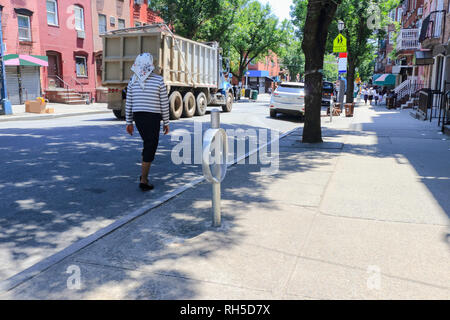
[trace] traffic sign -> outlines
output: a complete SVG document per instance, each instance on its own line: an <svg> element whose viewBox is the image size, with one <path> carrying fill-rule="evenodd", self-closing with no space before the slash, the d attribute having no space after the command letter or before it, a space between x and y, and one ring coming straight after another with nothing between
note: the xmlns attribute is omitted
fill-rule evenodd
<svg viewBox="0 0 450 320"><path fill-rule="evenodd" d="M345 57L340 57L339 59L338 68L338 72L341 73L346 73L347 71L347 58L345 54Z"/></svg>
<svg viewBox="0 0 450 320"><path fill-rule="evenodd" d="M334 39L333 44L333 52L346 52L347 50L347 39L341 34L340 34Z"/></svg>

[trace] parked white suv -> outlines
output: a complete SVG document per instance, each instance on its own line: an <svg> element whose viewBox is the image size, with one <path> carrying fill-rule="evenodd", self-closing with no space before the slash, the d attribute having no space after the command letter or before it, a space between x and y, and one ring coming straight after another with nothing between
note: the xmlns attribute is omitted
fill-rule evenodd
<svg viewBox="0 0 450 320"><path fill-rule="evenodd" d="M305 95L304 88L304 83L296 82L285 82L280 84L276 90L272 93L270 103L270 117L276 117L277 113L281 113L301 116L304 117L305 105L304 99Z"/></svg>

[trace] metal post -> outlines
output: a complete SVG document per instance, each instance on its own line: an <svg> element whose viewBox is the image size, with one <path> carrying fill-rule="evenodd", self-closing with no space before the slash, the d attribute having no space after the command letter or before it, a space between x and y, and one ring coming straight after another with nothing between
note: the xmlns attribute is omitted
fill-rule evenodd
<svg viewBox="0 0 450 320"><path fill-rule="evenodd" d="M211 112L211 127L212 129L216 129L220 128L220 111L217 109L213 109Z"/></svg>
<svg viewBox="0 0 450 320"><path fill-rule="evenodd" d="M221 224L221 187L220 182L212 182L212 196L213 218L213 226L218 228ZM211 129L220 129L220 111L217 109L213 109L211 112ZM216 148L215 152L217 153L219 148ZM215 159L218 159L217 155Z"/></svg>
<svg viewBox="0 0 450 320"><path fill-rule="evenodd" d="M4 54L3 47L3 39L2 22L3 6L0 5L0 73L2 84L1 97L2 113L5 114L12 114L12 109L10 101L9 101L7 96L6 79L6 72L3 58Z"/></svg>

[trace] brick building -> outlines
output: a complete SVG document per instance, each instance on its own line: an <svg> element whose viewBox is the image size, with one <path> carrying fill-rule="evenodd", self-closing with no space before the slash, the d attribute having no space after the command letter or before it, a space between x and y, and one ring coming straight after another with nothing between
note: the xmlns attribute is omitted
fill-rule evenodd
<svg viewBox="0 0 450 320"><path fill-rule="evenodd" d="M164 23L163 19L159 17L157 13L149 8L149 0L127 0L130 1L130 20L131 26L142 26L147 24L160 23Z"/></svg>
<svg viewBox="0 0 450 320"><path fill-rule="evenodd" d="M263 60L255 63L250 63L248 66L248 86L253 89L257 90L261 93L268 92L268 89L272 86L274 82L278 82L281 70L280 66L279 59L275 53L270 53L269 55L263 58Z"/></svg>
<svg viewBox="0 0 450 320"><path fill-rule="evenodd" d="M37 1L10 0L0 0L0 5L2 20L3 38L5 51L4 56L6 75L6 86L8 98L12 104L22 104L28 99L33 99L41 95L42 91L40 79L47 68L47 61L46 57L42 57L42 40L39 30L40 20L37 12L39 10Z"/></svg>
<svg viewBox="0 0 450 320"><path fill-rule="evenodd" d="M49 66L44 73L42 85L46 93L46 97L51 101L60 102L80 103L84 100L95 98L95 67L91 0L47 0L38 2L38 13L40 25L41 52L48 57Z"/></svg>

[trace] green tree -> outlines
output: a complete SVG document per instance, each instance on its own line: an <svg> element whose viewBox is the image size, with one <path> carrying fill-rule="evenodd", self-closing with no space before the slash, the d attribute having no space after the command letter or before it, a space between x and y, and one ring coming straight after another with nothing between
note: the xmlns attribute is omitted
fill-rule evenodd
<svg viewBox="0 0 450 320"><path fill-rule="evenodd" d="M353 0L343 0L336 14L336 19L341 20L345 23L345 27L342 33L347 39L348 60L347 75L347 89L346 102L351 103L353 100L354 85L356 68L370 64L370 60L374 60L374 53L376 50L377 39L383 34L382 30L389 22L387 17L390 10L398 5L399 0L371 0L367 1Z"/></svg>
<svg viewBox="0 0 450 320"><path fill-rule="evenodd" d="M175 32L180 35L190 39L194 39L201 28L209 21L222 13L226 8L226 1L218 0L154 0L148 5L153 9L159 12L160 15L167 24L173 27Z"/></svg>
<svg viewBox="0 0 450 320"><path fill-rule="evenodd" d="M315 143L322 142L321 121L321 109L324 56L326 51L326 44L329 28L339 4L343 0L309 0L307 6L307 12L302 35L303 39L302 44L302 48L305 55L305 122L303 132L303 142L310 143ZM303 1L297 1L296 5L303 5ZM296 12L295 7L293 12Z"/></svg>
<svg viewBox="0 0 450 320"><path fill-rule="evenodd" d="M206 41L215 41L219 42L225 56L229 56L231 48L231 39L233 27L238 12L247 4L249 0L221 0L221 8L220 13L208 20L204 24L198 31L195 37L196 39Z"/></svg>
<svg viewBox="0 0 450 320"><path fill-rule="evenodd" d="M296 39L292 39L286 47L286 49L284 53L280 55L281 60L282 62L282 66L288 70L290 75L294 77L299 73L302 77L304 73L305 57L302 50L300 41Z"/></svg>
<svg viewBox="0 0 450 320"><path fill-rule="evenodd" d="M336 61L336 57L332 54L327 54L324 58L324 65L323 74L324 80L329 81L336 81L338 77L338 66Z"/></svg>
<svg viewBox="0 0 450 320"><path fill-rule="evenodd" d="M272 13L269 5L263 6L259 1L252 1L240 10L237 15L232 28L231 41L231 70L233 74L241 80L249 63L255 62L271 53L269 52L279 53L283 43L287 43L289 36L287 30L289 22L285 21L279 26L278 20Z"/></svg>

